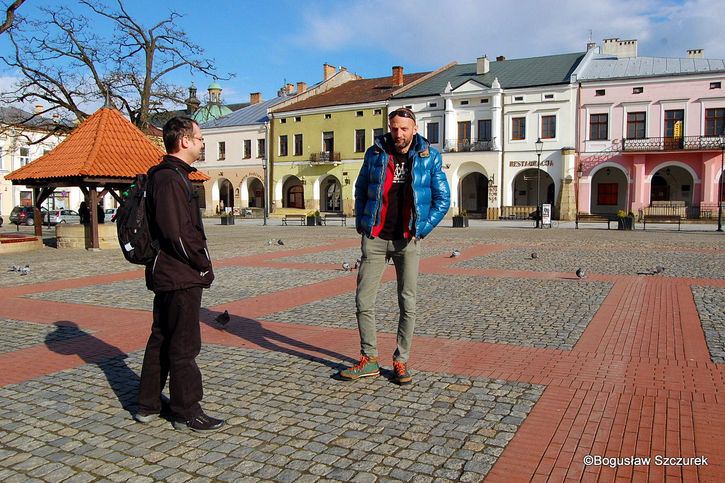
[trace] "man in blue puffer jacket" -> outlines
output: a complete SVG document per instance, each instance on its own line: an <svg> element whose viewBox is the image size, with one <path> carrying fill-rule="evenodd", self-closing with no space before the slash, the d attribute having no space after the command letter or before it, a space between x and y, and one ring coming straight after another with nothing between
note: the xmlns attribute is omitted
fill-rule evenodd
<svg viewBox="0 0 725 483"><path fill-rule="evenodd" d="M393 366L396 382L402 385L413 381L407 366L415 323L417 281L421 242L443 218L450 205L449 187L442 167L441 154L429 146L428 140L417 134L417 126L414 113L408 108L399 108L389 114L390 133L375 139L375 144L367 150L355 187L356 229L362 236L362 255L357 280L356 304L358 325L361 339L361 358L359 363L338 373L342 379L353 380L380 374L376 344L375 311L376 297L387 260L392 259L396 270L400 314L397 338L397 348L393 357Z"/></svg>

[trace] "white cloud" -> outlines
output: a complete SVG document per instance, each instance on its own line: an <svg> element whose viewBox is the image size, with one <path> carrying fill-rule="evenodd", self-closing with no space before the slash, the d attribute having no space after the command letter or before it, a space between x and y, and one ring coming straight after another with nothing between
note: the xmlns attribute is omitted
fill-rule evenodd
<svg viewBox="0 0 725 483"><path fill-rule="evenodd" d="M468 0L441 2L437 0L402 0L395 2L372 0L366 2L311 5L309 10L316 13L304 16L302 30L296 37L311 46L334 52L350 48L385 52L406 62L439 65L452 61L471 62L478 56L486 53L490 59L500 54L512 58L584 51L590 30L594 41L600 44L603 38L639 39L639 55L685 57L687 48L705 48L705 56L713 58L725 58L725 46L722 42L722 27L725 23L725 0L640 0L603 0L599 2L582 2L574 0L547 3L538 1L497 2Z"/></svg>

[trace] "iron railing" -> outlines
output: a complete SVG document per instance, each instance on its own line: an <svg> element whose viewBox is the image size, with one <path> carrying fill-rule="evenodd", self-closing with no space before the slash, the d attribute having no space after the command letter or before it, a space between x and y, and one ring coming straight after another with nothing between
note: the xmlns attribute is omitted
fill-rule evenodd
<svg viewBox="0 0 725 483"><path fill-rule="evenodd" d="M494 150L495 144L494 139L454 139L450 140L446 140L444 145L443 152L460 152L483 151L490 151Z"/></svg>
<svg viewBox="0 0 725 483"><path fill-rule="evenodd" d="M719 136L686 136L677 138L673 137L644 138L634 139L624 139L622 143L622 151L635 152L668 151L693 150L721 150L721 142Z"/></svg>
<svg viewBox="0 0 725 483"><path fill-rule="evenodd" d="M340 162L341 157L339 152L321 152L317 153L310 153L310 164L323 164L335 162Z"/></svg>

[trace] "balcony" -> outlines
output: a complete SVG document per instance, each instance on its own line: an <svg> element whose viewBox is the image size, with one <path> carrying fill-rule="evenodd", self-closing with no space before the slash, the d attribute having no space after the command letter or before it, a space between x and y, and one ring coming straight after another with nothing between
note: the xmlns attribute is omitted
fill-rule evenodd
<svg viewBox="0 0 725 483"><path fill-rule="evenodd" d="M341 163L341 157L339 152L320 152L318 153L311 153L309 161L311 165L317 165L335 163Z"/></svg>
<svg viewBox="0 0 725 483"><path fill-rule="evenodd" d="M495 138L493 139L484 139L480 140L474 139L460 139L446 140L445 144L443 148L443 152L465 152L486 151L490 151L494 150L495 142Z"/></svg>
<svg viewBox="0 0 725 483"><path fill-rule="evenodd" d="M625 152L647 152L678 151L721 150L721 142L719 136L687 136L678 138L667 137L653 138L627 139L623 139L621 151Z"/></svg>

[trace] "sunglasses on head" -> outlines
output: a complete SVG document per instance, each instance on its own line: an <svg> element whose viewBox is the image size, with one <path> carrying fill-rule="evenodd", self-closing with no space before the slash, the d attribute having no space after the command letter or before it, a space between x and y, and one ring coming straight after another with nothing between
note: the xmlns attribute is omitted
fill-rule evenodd
<svg viewBox="0 0 725 483"><path fill-rule="evenodd" d="M392 112L388 115L390 121L391 120L397 116L411 119L415 121L416 120L415 116L411 110L406 108L399 108Z"/></svg>

